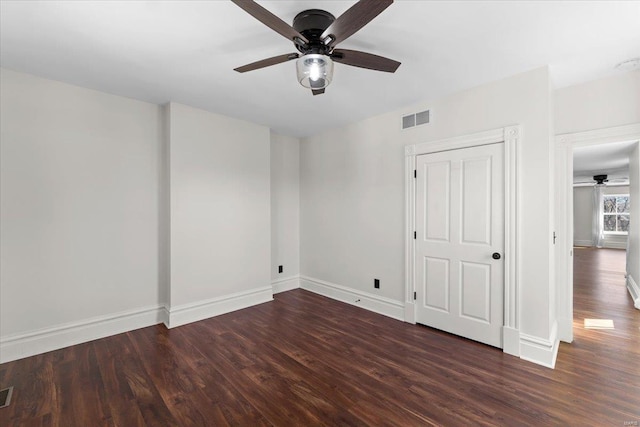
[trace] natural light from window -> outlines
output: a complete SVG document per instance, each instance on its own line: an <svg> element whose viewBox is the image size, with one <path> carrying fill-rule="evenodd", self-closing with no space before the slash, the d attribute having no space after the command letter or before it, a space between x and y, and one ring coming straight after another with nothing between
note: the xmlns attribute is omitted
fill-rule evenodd
<svg viewBox="0 0 640 427"><path fill-rule="evenodd" d="M603 196L603 234L628 234L629 224L629 194L607 194Z"/></svg>
<svg viewBox="0 0 640 427"><path fill-rule="evenodd" d="M609 319L584 319L584 325L585 329L615 329L613 320Z"/></svg>

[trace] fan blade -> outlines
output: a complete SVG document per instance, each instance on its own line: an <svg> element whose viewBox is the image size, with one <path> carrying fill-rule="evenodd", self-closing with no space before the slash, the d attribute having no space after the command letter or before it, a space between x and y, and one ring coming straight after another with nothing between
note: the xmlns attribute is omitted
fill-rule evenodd
<svg viewBox="0 0 640 427"><path fill-rule="evenodd" d="M312 89L312 92L314 96L317 95L323 94L325 93L325 89L324 88L322 89Z"/></svg>
<svg viewBox="0 0 640 427"><path fill-rule="evenodd" d="M267 26L290 40L295 41L296 38L300 39L302 42L306 43L310 42L306 38L291 26L275 15L270 12L269 11L252 0L230 0L258 20Z"/></svg>
<svg viewBox="0 0 640 427"><path fill-rule="evenodd" d="M348 38L371 21L393 3L393 0L361 0L354 5L336 19L323 33L320 39L324 41L328 37L332 38L327 45L333 47Z"/></svg>
<svg viewBox="0 0 640 427"><path fill-rule="evenodd" d="M291 53L268 58L233 69L237 72L242 73L266 67L274 65L298 58L300 56L296 53Z"/></svg>
<svg viewBox="0 0 640 427"><path fill-rule="evenodd" d="M376 55L364 52L344 49L335 49L331 55L332 59L337 62L352 66L385 72L394 73L401 64L400 62Z"/></svg>

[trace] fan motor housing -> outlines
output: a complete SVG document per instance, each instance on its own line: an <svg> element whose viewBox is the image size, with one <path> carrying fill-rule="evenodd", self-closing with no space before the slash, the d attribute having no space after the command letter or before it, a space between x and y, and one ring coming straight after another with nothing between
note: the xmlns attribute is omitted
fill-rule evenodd
<svg viewBox="0 0 640 427"><path fill-rule="evenodd" d="M297 14L293 21L293 28L310 41L306 46L302 46L296 43L296 48L301 52L305 54L312 53L327 54L327 48L320 38L323 32L335 21L335 17L330 13L326 11L318 9L308 9Z"/></svg>
<svg viewBox="0 0 640 427"><path fill-rule="evenodd" d="M603 183L608 181L607 176L608 175L595 175L594 177L593 175L593 180L596 181L597 184L603 184Z"/></svg>

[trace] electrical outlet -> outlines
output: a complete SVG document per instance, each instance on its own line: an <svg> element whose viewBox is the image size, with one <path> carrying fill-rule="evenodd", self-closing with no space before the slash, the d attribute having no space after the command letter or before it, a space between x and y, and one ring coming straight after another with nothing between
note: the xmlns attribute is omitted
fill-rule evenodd
<svg viewBox="0 0 640 427"><path fill-rule="evenodd" d="M278 268L278 273L283 273L283 267L281 264Z"/></svg>
<svg viewBox="0 0 640 427"><path fill-rule="evenodd" d="M379 279L374 279L374 288L379 289L380 287L380 283Z"/></svg>

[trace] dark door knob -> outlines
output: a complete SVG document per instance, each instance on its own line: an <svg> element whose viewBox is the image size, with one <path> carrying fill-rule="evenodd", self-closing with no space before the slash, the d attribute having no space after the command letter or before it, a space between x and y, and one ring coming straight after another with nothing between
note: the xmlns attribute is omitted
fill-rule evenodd
<svg viewBox="0 0 640 427"><path fill-rule="evenodd" d="M492 255L492 258L496 260L499 260L501 257L500 253L496 252L495 251Z"/></svg>

